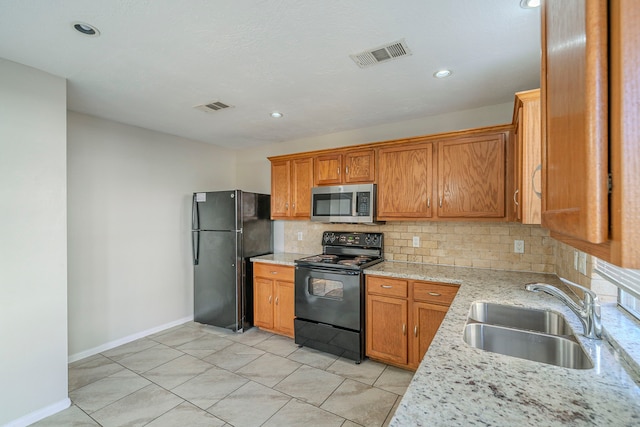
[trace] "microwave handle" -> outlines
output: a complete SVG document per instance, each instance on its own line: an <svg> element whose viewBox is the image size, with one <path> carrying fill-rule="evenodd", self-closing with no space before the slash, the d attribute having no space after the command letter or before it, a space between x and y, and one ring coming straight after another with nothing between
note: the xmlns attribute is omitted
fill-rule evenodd
<svg viewBox="0 0 640 427"><path fill-rule="evenodd" d="M356 217L357 215L358 198L358 194L357 192L353 192L354 196L352 199L352 217Z"/></svg>

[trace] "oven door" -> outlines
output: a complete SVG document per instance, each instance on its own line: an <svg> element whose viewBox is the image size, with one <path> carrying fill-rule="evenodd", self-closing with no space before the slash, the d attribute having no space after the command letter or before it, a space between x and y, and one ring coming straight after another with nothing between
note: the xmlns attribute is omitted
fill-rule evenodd
<svg viewBox="0 0 640 427"><path fill-rule="evenodd" d="M295 314L297 318L359 331L363 322L362 315L362 295L361 270L344 270L314 267L295 266Z"/></svg>

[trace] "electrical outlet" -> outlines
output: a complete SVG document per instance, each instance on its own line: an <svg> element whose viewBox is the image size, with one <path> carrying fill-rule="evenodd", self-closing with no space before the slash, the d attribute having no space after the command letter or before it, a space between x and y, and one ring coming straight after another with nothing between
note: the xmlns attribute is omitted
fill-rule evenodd
<svg viewBox="0 0 640 427"><path fill-rule="evenodd" d="M520 253L520 254L524 253L525 247L524 240L514 240L514 253Z"/></svg>
<svg viewBox="0 0 640 427"><path fill-rule="evenodd" d="M579 252L578 269L578 270L581 274L586 275L586 253L583 252Z"/></svg>
<svg viewBox="0 0 640 427"><path fill-rule="evenodd" d="M303 239L303 233L304 232L300 231L297 233L298 241L302 241Z"/></svg>
<svg viewBox="0 0 640 427"><path fill-rule="evenodd" d="M418 236L413 236L413 240L412 243L413 247L420 247L420 237Z"/></svg>

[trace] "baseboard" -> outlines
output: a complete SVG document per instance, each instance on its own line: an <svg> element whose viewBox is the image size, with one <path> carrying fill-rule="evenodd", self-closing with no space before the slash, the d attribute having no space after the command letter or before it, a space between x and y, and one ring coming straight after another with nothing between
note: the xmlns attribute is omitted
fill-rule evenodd
<svg viewBox="0 0 640 427"><path fill-rule="evenodd" d="M194 320L192 315L184 318L146 330L124 337L78 353L68 356L68 364L85 358L117 347L147 336Z"/></svg>
<svg viewBox="0 0 640 427"><path fill-rule="evenodd" d="M23 427L28 426L45 418L55 414L66 409L70 407L71 401L68 397L58 402L40 409L10 422L4 425L3 427Z"/></svg>

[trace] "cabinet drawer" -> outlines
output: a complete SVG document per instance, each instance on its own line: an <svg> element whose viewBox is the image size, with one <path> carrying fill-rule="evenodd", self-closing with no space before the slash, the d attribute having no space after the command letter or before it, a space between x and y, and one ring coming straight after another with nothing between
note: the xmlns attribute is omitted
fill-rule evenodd
<svg viewBox="0 0 640 427"><path fill-rule="evenodd" d="M414 296L414 300L428 302L445 305L450 305L454 298L460 286L455 285L441 284L426 282L414 282L413 286Z"/></svg>
<svg viewBox="0 0 640 427"><path fill-rule="evenodd" d="M294 280L294 267L287 266L267 263L262 263L258 262L254 264L254 276L293 282Z"/></svg>
<svg viewBox="0 0 640 427"><path fill-rule="evenodd" d="M407 298L408 294L408 282L405 280L392 279L384 277L378 277L371 276L367 278L367 293L387 296Z"/></svg>

